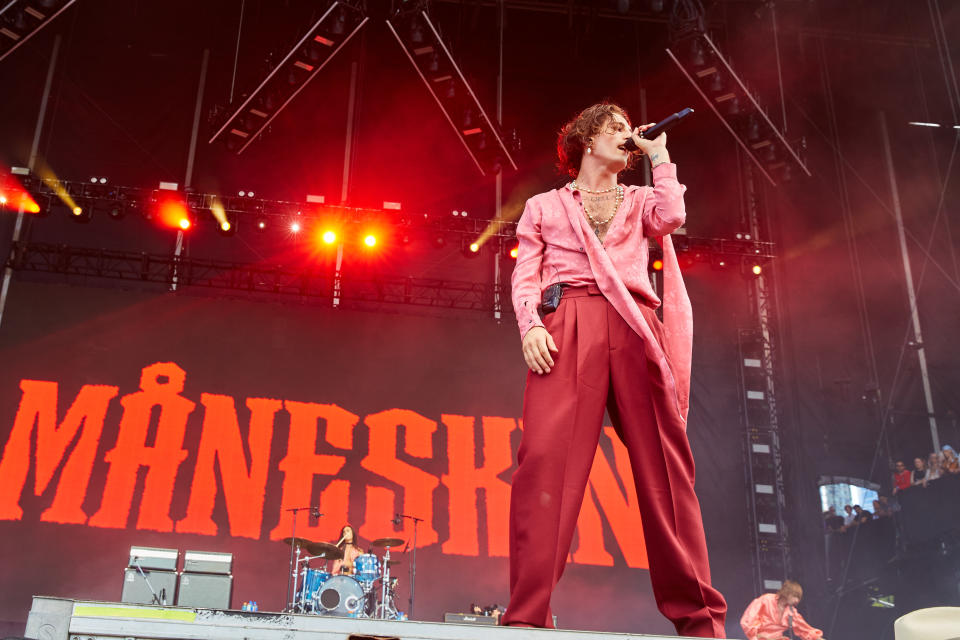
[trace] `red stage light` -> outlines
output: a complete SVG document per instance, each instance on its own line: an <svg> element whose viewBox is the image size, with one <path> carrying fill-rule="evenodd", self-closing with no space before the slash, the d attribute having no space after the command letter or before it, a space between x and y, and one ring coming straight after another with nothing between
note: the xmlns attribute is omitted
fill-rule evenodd
<svg viewBox="0 0 960 640"><path fill-rule="evenodd" d="M518 247L513 247L510 251L509 256L513 259L517 259L518 253Z"/></svg>
<svg viewBox="0 0 960 640"><path fill-rule="evenodd" d="M290 231L293 233L299 233L301 230L301 226L299 222L293 222L290 226Z"/></svg>
<svg viewBox="0 0 960 640"><path fill-rule="evenodd" d="M753 265L751 270L754 275L758 276L762 273L762 269L761 265L757 264L756 264L754 265Z"/></svg>
<svg viewBox="0 0 960 640"><path fill-rule="evenodd" d="M371 248L377 245L377 237L372 234L368 234L364 237L363 241L366 246Z"/></svg>
<svg viewBox="0 0 960 640"><path fill-rule="evenodd" d="M325 244L333 244L337 239L337 234L331 230L326 230L322 235L322 239Z"/></svg>
<svg viewBox="0 0 960 640"><path fill-rule="evenodd" d="M177 225L183 230L188 230L191 225L190 220L186 217L181 217Z"/></svg>
<svg viewBox="0 0 960 640"><path fill-rule="evenodd" d="M663 261L659 259L655 259L652 263L652 266L653 270L657 271L661 271L663 268Z"/></svg>

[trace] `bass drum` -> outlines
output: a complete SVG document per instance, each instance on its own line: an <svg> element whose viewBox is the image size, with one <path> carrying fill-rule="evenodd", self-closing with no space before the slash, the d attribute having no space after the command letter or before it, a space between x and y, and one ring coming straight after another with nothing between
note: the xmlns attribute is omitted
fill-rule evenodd
<svg viewBox="0 0 960 640"><path fill-rule="evenodd" d="M342 575L333 577L324 582L315 596L316 612L325 615L334 615L354 617L363 615L364 593L360 583L351 576Z"/></svg>

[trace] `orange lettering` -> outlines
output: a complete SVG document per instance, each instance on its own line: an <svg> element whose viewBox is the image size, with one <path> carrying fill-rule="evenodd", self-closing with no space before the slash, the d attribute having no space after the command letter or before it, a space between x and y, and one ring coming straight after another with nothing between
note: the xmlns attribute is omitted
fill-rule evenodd
<svg viewBox="0 0 960 640"><path fill-rule="evenodd" d="M137 520L136 528L166 532L173 530L173 523L169 513L178 468L189 452L182 448L187 419L195 406L193 402L179 395L183 391L186 372L173 362L152 364L142 370L140 385L141 390L124 396L121 400L124 410L115 447L105 455L109 468L100 509L90 519L90 525L107 528L123 528L127 526L139 469L142 465L148 467ZM161 407L153 446L147 444L152 409L157 406Z"/></svg>
<svg viewBox="0 0 960 640"><path fill-rule="evenodd" d="M312 490L315 476L335 477L345 464L345 456L317 454L318 419L326 421L326 442L347 451L353 448L353 431L360 417L335 405L285 401L285 406L291 417L287 453L278 466L284 473L281 503L282 518L270 534L270 539L281 539L291 534L291 514L287 509L312 506ZM325 515L315 527L305 524L302 514L297 523L297 535L317 540L337 539L340 526L347 522L349 502L349 483L344 480L332 480L320 494L319 507Z"/></svg>
<svg viewBox="0 0 960 640"><path fill-rule="evenodd" d="M404 426L403 451L410 456L427 459L433 455L432 437L436 430L437 423L412 411L400 409L390 409L365 417L365 423L369 426L370 440L368 454L361 462L362 467L382 477L403 487L402 512L424 519L418 526L418 545L425 546L438 542L438 535L433 525L433 509L432 496L439 483L436 477L397 458L398 440L398 426ZM393 499L385 500L383 489L368 488L365 520L359 530L359 534L369 539L396 535L389 523L392 514ZM410 521L405 518L402 536L408 540L412 538L414 529Z"/></svg>
<svg viewBox="0 0 960 640"><path fill-rule="evenodd" d="M58 383L45 381L21 380L20 387L23 392L11 433L0 460L0 520L19 520L23 515L19 504L30 464L31 436L36 425L37 437L34 494L38 496L43 494L66 455L69 446L80 431L79 438L64 466L52 504L40 515L43 521L81 524L86 522L87 516L82 507L109 403L118 393L118 387L99 385L83 385L61 423L57 425L58 403Z"/></svg>
<svg viewBox="0 0 960 640"><path fill-rule="evenodd" d="M246 447L243 440L233 398L229 396L203 393L201 399L205 412L198 454L186 516L176 524L176 531L185 533L217 534L217 527L212 518L217 490L215 462L219 462L219 469L227 511L231 536L257 539L260 535L275 414L283 406L280 400L248 398L245 404L250 411L249 427Z"/></svg>
<svg viewBox="0 0 960 640"><path fill-rule="evenodd" d="M448 472L440 479L448 488L449 538L441 545L444 553L479 556L479 542L478 491L482 489L485 495L487 538L487 556L508 556L510 484L498 476L511 468L512 462L510 436L517 423L512 418L482 417L483 441L483 463L478 467L476 463L475 438L475 418L444 414L440 419L447 426L448 460Z"/></svg>

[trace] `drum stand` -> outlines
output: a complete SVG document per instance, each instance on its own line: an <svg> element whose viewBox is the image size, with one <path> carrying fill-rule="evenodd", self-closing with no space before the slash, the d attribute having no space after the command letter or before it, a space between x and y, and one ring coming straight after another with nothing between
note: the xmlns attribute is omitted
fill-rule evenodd
<svg viewBox="0 0 960 640"><path fill-rule="evenodd" d="M374 617L381 619L398 619L399 615L394 602L394 595L390 575L390 546L386 546L383 561L383 569L381 581L381 599L376 609Z"/></svg>

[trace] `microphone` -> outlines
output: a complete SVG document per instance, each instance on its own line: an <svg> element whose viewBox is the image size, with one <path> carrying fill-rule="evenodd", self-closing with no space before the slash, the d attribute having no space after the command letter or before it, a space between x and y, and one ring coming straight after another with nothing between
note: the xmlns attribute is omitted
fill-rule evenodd
<svg viewBox="0 0 960 640"><path fill-rule="evenodd" d="M638 134L641 138L648 139L654 139L662 133L673 127L682 119L694 112L693 108L686 108L671 115ZM622 146L623 149L632 152L639 149L634 140L630 137Z"/></svg>
<svg viewBox="0 0 960 640"><path fill-rule="evenodd" d="M393 525L399 526L402 522L402 518L400 514L395 514L395 518L391 521Z"/></svg>
<svg viewBox="0 0 960 640"><path fill-rule="evenodd" d="M323 516L325 514L323 514L319 511L319 507L311 507L310 510L310 514L312 518L318 518Z"/></svg>

